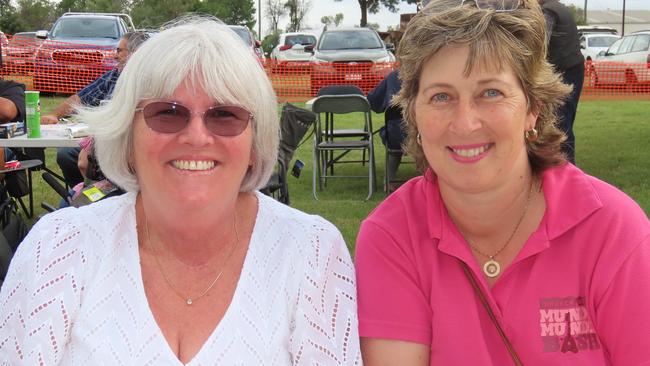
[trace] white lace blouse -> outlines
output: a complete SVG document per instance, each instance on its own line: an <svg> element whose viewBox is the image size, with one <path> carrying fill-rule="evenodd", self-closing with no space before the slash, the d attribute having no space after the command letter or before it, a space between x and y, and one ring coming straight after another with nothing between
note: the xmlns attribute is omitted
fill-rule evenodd
<svg viewBox="0 0 650 366"><path fill-rule="evenodd" d="M135 214L135 193L129 193L79 209L69 208L47 215L37 223L17 251L0 294L0 365L182 365L169 347L150 310L144 290L140 267ZM221 321L189 365L344 365L361 364L357 325L354 270L349 253L338 230L322 218L302 213L258 193L259 208L250 244L232 301Z"/></svg>

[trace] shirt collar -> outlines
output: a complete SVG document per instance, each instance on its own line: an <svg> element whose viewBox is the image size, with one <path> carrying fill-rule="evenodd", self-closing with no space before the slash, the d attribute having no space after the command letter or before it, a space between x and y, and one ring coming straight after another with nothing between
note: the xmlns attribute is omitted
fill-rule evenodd
<svg viewBox="0 0 650 366"><path fill-rule="evenodd" d="M541 222L545 227L539 229L545 233L545 237L550 240L558 237L577 225L603 206L598 194L589 180L590 178L574 165L568 163L561 166L547 169L542 175L542 185L546 203L546 211ZM430 168L424 174L424 191L427 208L427 216L429 237L441 240L447 235L456 236L457 230L449 226L453 225L440 194L437 177Z"/></svg>

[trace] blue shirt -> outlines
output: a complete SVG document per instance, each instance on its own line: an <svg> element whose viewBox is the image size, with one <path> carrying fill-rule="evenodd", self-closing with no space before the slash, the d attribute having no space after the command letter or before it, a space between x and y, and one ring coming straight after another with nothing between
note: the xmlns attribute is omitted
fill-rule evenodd
<svg viewBox="0 0 650 366"><path fill-rule="evenodd" d="M118 69L112 69L102 75L90 84L85 87L77 93L83 105L88 106L99 106L102 101L109 98L112 94L120 73Z"/></svg>

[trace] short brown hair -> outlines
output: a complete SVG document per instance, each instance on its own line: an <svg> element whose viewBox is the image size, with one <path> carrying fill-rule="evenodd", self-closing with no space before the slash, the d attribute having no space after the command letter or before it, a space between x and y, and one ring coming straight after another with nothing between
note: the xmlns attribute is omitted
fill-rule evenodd
<svg viewBox="0 0 650 366"><path fill-rule="evenodd" d="M429 165L421 147L417 142L417 127L415 121L415 102L419 89L419 82L423 66L429 58L445 46L469 46L469 55L465 71L467 75L478 65L493 66L500 70L506 64L513 68L521 84L527 99L529 110L540 112L535 126L540 136L533 142L526 140L527 152L534 173L539 173L549 167L563 164L566 160L559 147L566 137L556 126L557 120L556 111L571 91L571 86L564 84L561 78L547 61L546 28L544 16L536 0L521 0L519 8L510 12L496 12L492 10L479 10L472 2L461 6L459 0L432 0L422 11L412 18L400 43L398 54L402 87L394 102L403 108L408 134L405 144L407 152L414 157L419 168L425 170Z"/></svg>

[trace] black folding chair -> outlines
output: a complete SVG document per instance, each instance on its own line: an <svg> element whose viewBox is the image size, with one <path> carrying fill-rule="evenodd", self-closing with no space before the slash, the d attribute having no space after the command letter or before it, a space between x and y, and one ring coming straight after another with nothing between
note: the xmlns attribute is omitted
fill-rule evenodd
<svg viewBox="0 0 650 366"><path fill-rule="evenodd" d="M367 100L363 95L356 94L330 95L325 94L316 98L312 105L312 111L317 114L316 125L314 131L313 158L314 162L312 196L317 199L317 188L322 190L328 178L368 178L368 193L366 200L372 196L375 184L375 168L371 110ZM340 130L334 128L334 115L351 113L359 112L364 116L359 120L358 127L352 130ZM334 175L333 165L340 163L352 163L353 161L367 166L368 175ZM343 156L349 152L356 150L361 151L363 156L360 160L344 160ZM324 115L325 119L320 118Z"/></svg>

